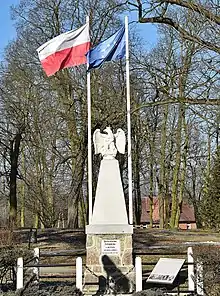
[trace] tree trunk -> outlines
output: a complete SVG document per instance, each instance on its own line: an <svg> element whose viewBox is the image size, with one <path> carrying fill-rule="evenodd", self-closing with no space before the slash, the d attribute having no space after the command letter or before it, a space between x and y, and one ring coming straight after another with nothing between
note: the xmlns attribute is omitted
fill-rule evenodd
<svg viewBox="0 0 220 296"><path fill-rule="evenodd" d="M84 130L77 128L77 124L76 103L73 99L73 90L68 70L64 70L62 73L58 73L59 80L53 82L60 84L58 90L60 97L61 103L65 111L65 119L67 126L68 138L70 142L70 146L72 163L72 170L73 190L73 194L69 195L68 200L68 227L78 227L78 214L80 213L79 208L81 204L80 199L80 195L81 189L78 187L82 186L82 182L84 174L84 166L82 169L81 165L85 160L85 154L81 151L86 149L85 145L87 146Z"/></svg>
<svg viewBox="0 0 220 296"><path fill-rule="evenodd" d="M165 218L166 207L165 198L165 186L166 188L165 181L165 172L166 158L165 160L166 152L166 129L168 114L168 105L164 107L164 115L162 128L161 135L161 148L160 167L159 187L159 210L160 224L160 228L164 228Z"/></svg>
<svg viewBox="0 0 220 296"><path fill-rule="evenodd" d="M9 226L12 228L16 226L17 224L17 175L18 163L19 151L21 140L22 138L21 133L17 133L15 137L11 142L10 147L10 161L11 165L10 174L10 203L9 222Z"/></svg>
<svg viewBox="0 0 220 296"><path fill-rule="evenodd" d="M175 228L175 222L178 208L178 204L177 200L178 196L178 189L179 173L181 161L181 149L182 129L182 122L184 111L184 107L182 103L180 103L179 106L178 117L178 121L176 133L176 151L175 166L173 174L173 178L171 194L172 200L171 214L170 221L170 226L171 228Z"/></svg>
<svg viewBox="0 0 220 296"><path fill-rule="evenodd" d="M84 132L84 139L81 144L81 149L78 153L78 157L75 161L75 168L73 174L73 195L70 196L68 200L68 227L71 228L78 228L79 226L79 221L85 221L84 217L86 217L85 209L86 210L85 204L84 197L82 193L82 185L84 177L85 169L85 163L87 160L87 144L86 142L87 138L87 134L88 133ZM77 216L80 215L80 217Z"/></svg>
<svg viewBox="0 0 220 296"><path fill-rule="evenodd" d="M183 196L185 184L186 170L187 164L187 160L188 144L189 140L188 133L186 125L185 118L184 119L184 124L185 136L186 136L184 148L183 155L183 165L181 173L180 183L179 198L178 202L178 206L175 223L175 228L178 228L179 226L179 221L181 213L181 211L183 200ZM185 114L184 115L185 117Z"/></svg>
<svg viewBox="0 0 220 296"><path fill-rule="evenodd" d="M133 158L134 163L133 164L134 170L133 174L134 184L135 206L134 213L135 211L135 221L138 226L141 222L141 211L142 207L141 200L141 193L140 186L141 188L140 181L140 144L139 129L140 125L139 118L137 118L135 127L134 132L135 142Z"/></svg>
<svg viewBox="0 0 220 296"><path fill-rule="evenodd" d="M154 178L153 163L153 158L151 154L150 167L150 176L149 183L150 181L149 188L149 208L150 212L149 219L149 227L153 227L153 182Z"/></svg>
<svg viewBox="0 0 220 296"><path fill-rule="evenodd" d="M171 228L175 228L177 227L176 223L176 219L178 208L178 190L179 176L181 161L181 152L182 132L182 128L183 124L185 121L185 106L186 105L181 102L179 105L178 115L178 119L176 135L176 153L175 166L173 175L172 192L171 190L172 200L172 209L170 221L170 226ZM182 66L183 64L179 77L179 99L183 98L185 94L185 90L187 79L189 73L189 69L191 65L192 56L193 56L195 48L195 44L191 44L186 48L184 48L184 45L181 45L181 54Z"/></svg>

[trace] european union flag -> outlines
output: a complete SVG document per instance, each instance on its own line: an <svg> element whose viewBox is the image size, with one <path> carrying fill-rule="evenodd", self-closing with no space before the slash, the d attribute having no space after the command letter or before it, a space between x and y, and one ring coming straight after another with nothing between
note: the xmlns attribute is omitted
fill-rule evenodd
<svg viewBox="0 0 220 296"><path fill-rule="evenodd" d="M117 32L107 39L101 42L87 53L86 55L88 64L89 64L88 70L100 67L103 63L107 61L118 60L124 58L125 54L125 27L120 28Z"/></svg>

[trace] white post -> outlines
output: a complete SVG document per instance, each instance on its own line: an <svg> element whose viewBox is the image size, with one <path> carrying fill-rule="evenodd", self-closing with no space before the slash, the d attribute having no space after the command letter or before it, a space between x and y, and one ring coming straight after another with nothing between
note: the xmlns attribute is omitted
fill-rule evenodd
<svg viewBox="0 0 220 296"><path fill-rule="evenodd" d="M40 252L39 248L34 248L34 253L35 263L38 265L39 264ZM39 281L39 267L34 267L33 270L33 272L36 276L36 280Z"/></svg>
<svg viewBox="0 0 220 296"><path fill-rule="evenodd" d="M135 260L135 273L136 281L135 279L136 285L136 292L141 291L142 291L142 262L141 257L136 257Z"/></svg>
<svg viewBox="0 0 220 296"><path fill-rule="evenodd" d="M90 72L87 71L87 110L88 114L87 123L88 143L88 186L89 206L89 224L91 224L92 214L92 148L91 129L91 85ZM89 22L89 18L87 15L86 20L86 22ZM89 66L87 62L87 70Z"/></svg>
<svg viewBox="0 0 220 296"><path fill-rule="evenodd" d="M16 289L20 289L23 288L23 258L21 257L17 259L17 267L16 282Z"/></svg>
<svg viewBox="0 0 220 296"><path fill-rule="evenodd" d="M58 216L57 228L60 228L60 218L61 220L60 216L61 218L60 214L60 212Z"/></svg>
<svg viewBox="0 0 220 296"><path fill-rule="evenodd" d="M63 226L61 227L65 228L65 223L64 214L62 212L62 218Z"/></svg>
<svg viewBox="0 0 220 296"><path fill-rule="evenodd" d="M82 266L82 259L81 257L77 257L76 260L76 288L80 290L81 292L82 290L82 271L83 273Z"/></svg>
<svg viewBox="0 0 220 296"><path fill-rule="evenodd" d="M129 224L133 224L133 209L132 190L132 166L131 147L131 123L130 104L130 84L129 65L129 55L128 36L128 18L129 17L125 16L125 30L126 50L126 86L127 106L127 124L128 144L128 180L129 210Z"/></svg>
<svg viewBox="0 0 220 296"><path fill-rule="evenodd" d="M192 247L188 247L187 252L187 258L188 258L187 260L189 264L188 267L188 290L190 291L194 291L195 289L195 282L194 267L193 262L194 264L193 253Z"/></svg>
<svg viewBox="0 0 220 296"><path fill-rule="evenodd" d="M197 262L196 267L196 282L197 290L197 294L201 296L204 295L203 286L203 269L202 262Z"/></svg>

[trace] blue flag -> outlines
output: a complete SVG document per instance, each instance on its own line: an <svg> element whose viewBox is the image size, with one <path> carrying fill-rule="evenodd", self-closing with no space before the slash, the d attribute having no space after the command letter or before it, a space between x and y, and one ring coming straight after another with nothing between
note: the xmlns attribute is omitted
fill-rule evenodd
<svg viewBox="0 0 220 296"><path fill-rule="evenodd" d="M117 32L107 39L101 42L87 53L86 55L88 64L89 64L88 70L100 67L104 62L108 61L117 60L121 59L125 57L125 27L123 26Z"/></svg>

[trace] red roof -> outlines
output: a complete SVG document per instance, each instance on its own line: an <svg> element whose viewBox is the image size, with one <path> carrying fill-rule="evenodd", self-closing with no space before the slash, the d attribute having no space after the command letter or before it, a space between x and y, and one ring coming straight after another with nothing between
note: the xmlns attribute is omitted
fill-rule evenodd
<svg viewBox="0 0 220 296"><path fill-rule="evenodd" d="M186 202L184 201L182 204L180 218L179 222L182 223L190 223L194 222L195 224L195 219L194 208ZM149 223L150 219L150 201L149 197L146 197L142 198L142 206L141 223ZM159 223L159 201L158 197L153 197L153 223ZM171 201L170 203L170 209L171 207Z"/></svg>

